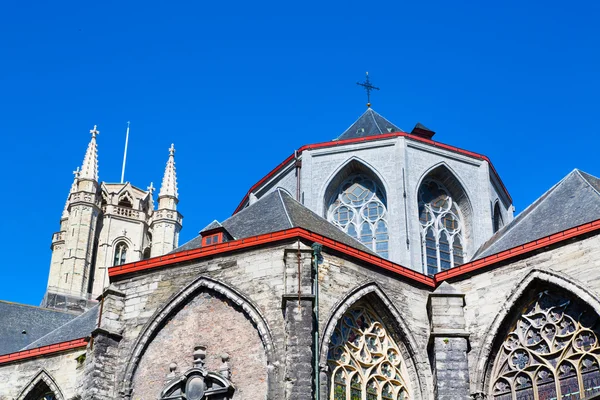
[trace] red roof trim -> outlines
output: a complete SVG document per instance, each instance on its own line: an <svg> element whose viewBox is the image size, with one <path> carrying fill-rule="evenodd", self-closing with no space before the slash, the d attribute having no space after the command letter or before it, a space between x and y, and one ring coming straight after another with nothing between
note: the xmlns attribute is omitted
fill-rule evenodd
<svg viewBox="0 0 600 400"><path fill-rule="evenodd" d="M405 137L409 139L428 144L436 147L455 152L471 157L486 161L490 166L493 172L497 177L504 192L512 203L512 198L509 193L490 160L487 156L483 155L428 139L420 137L404 132L389 133L359 138L325 142L315 144L305 145L301 147L297 152L298 155L304 151L330 147L334 147L348 144L375 141L399 137ZM281 170L283 167L294 159L296 153L291 155L250 188L234 212L234 214L239 212L248 199L250 194L256 189Z"/></svg>
<svg viewBox="0 0 600 400"><path fill-rule="evenodd" d="M45 355L57 353L77 348L86 347L89 340L87 337L50 345L28 350L25 350L0 356L0 364L4 364L16 361L43 356Z"/></svg>
<svg viewBox="0 0 600 400"><path fill-rule="evenodd" d="M166 266L181 262L195 260L206 257L230 252L260 245L298 237L313 241L318 242L329 248L397 274L434 288L434 279L412 270L379 257L354 248L336 241L301 228L293 228L287 230L221 243L200 248L166 255L132 263L111 267L108 271L110 279L115 277Z"/></svg>
<svg viewBox="0 0 600 400"><path fill-rule="evenodd" d="M436 286L443 281L448 279L455 278L468 273L487 267L491 266L499 262L508 260L546 247L585 234L597 231L600 231L600 219L592 222L580 225L518 246L483 258L439 273L434 276Z"/></svg>

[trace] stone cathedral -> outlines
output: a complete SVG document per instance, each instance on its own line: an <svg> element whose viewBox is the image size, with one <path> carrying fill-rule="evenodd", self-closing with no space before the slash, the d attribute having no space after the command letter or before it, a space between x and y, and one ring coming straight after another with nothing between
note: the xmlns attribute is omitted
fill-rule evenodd
<svg viewBox="0 0 600 400"><path fill-rule="evenodd" d="M130 184L99 182L97 163L97 128L93 129L81 169L77 169L57 231L52 236L48 286L40 308L0 301L0 400L481 400L600 399L600 179L575 169L518 215L514 215L511 196L488 157L435 140L435 132L419 123L408 133L369 107L347 130L330 134L320 143L302 146L249 189L229 219L209 221L196 238L181 245L177 242L182 228L173 146L170 152L156 204L153 185L144 190ZM182 190L195 182L181 182Z"/></svg>

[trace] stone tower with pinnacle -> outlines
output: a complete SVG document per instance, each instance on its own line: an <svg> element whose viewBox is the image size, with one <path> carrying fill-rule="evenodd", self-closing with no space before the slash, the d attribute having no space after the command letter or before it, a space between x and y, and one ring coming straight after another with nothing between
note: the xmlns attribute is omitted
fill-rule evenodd
<svg viewBox="0 0 600 400"><path fill-rule="evenodd" d="M51 248L52 254L47 291L42 306L80 312L92 306L109 282L107 272L109 267L165 254L177 247L179 234L182 226L182 217L176 209L178 198L173 146L172 144L158 200L158 210L154 209L153 195L155 190L152 183L145 191L128 182L120 183L101 182L98 175L97 128L90 130L92 137L87 149L81 168L77 168L60 221L60 230L53 234Z"/></svg>
<svg viewBox="0 0 600 400"><path fill-rule="evenodd" d="M176 152L173 143L169 149L169 157L166 166L158 198L158 208L154 216L153 221L151 226L153 234L153 242L151 254L152 257L168 253L178 246L179 233L181 229L182 218L181 214L177 211L178 197L178 192L176 172L174 156Z"/></svg>

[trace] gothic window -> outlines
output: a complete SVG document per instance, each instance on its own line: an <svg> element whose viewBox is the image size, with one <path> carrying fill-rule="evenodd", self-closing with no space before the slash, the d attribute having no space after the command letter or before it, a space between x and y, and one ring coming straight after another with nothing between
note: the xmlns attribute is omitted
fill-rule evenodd
<svg viewBox="0 0 600 400"><path fill-rule="evenodd" d="M53 393L49 393L42 396L39 400L55 400L56 398Z"/></svg>
<svg viewBox="0 0 600 400"><path fill-rule="evenodd" d="M126 263L126 259L128 247L126 243L122 242L119 242L115 247L113 266L121 265Z"/></svg>
<svg viewBox="0 0 600 400"><path fill-rule="evenodd" d="M504 225L500 209L499 204L500 203L496 202L493 213L493 231L494 233L501 229Z"/></svg>
<svg viewBox="0 0 600 400"><path fill-rule="evenodd" d="M384 258L388 258L389 237L388 233L386 199L383 189L373 180L361 174L351 176L343 182L330 200L327 215L328 220L348 234L358 240Z"/></svg>
<svg viewBox="0 0 600 400"><path fill-rule="evenodd" d="M333 376L329 399L334 400L406 400L410 398L405 378L407 375L406 366L401 356L399 348L381 319L369 305L364 303L351 307L340 320L332 336L328 354L328 363Z"/></svg>
<svg viewBox="0 0 600 400"><path fill-rule="evenodd" d="M460 210L446 188L440 183L434 180L425 180L421 186L418 193L419 205L419 218L421 230L422 262L424 268L429 275L455 267L463 263L465 258L463 235L464 230Z"/></svg>
<svg viewBox="0 0 600 400"><path fill-rule="evenodd" d="M492 373L492 395L494 400L541 400L560 399L569 400L590 398L600 393L600 373L599 364L600 356L598 315L590 308L577 299L549 290L537 293L534 301L528 304L510 329L498 352Z"/></svg>

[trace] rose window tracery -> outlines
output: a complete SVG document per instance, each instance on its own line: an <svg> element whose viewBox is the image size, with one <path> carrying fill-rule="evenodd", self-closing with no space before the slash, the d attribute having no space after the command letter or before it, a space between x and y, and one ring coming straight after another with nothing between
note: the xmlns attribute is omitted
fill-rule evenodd
<svg viewBox="0 0 600 400"><path fill-rule="evenodd" d="M354 175L343 182L330 200L327 216L328 220L345 232L373 250L382 257L387 258L389 238L388 234L386 200L383 190L375 181L363 175Z"/></svg>
<svg viewBox="0 0 600 400"><path fill-rule="evenodd" d="M332 376L332 384L330 390L330 400L410 400L409 391L405 379L407 375L406 366L401 356L400 350L382 321L367 304L353 306L347 311L338 323L331 339L328 356L328 362Z"/></svg>
<svg viewBox="0 0 600 400"><path fill-rule="evenodd" d="M598 316L592 309L580 301L568 296L547 290L540 292L526 308L506 337L499 350L492 374L492 398L496 400L548 400L553 399L570 400L590 398L592 395L600 393L600 373L599 364L600 356Z"/></svg>

